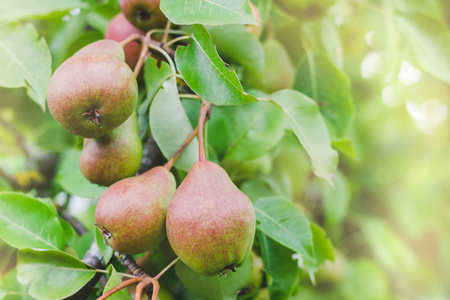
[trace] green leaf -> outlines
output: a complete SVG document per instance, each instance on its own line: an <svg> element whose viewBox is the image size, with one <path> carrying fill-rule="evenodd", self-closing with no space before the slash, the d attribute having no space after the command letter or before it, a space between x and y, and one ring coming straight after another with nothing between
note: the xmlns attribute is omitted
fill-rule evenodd
<svg viewBox="0 0 450 300"><path fill-rule="evenodd" d="M343 174L337 171L335 178L334 184L334 188L331 188L329 185L325 184L322 185L323 192L324 210L326 221L326 226L331 229L340 226L341 222L346 218L349 208L351 197L348 183Z"/></svg>
<svg viewBox="0 0 450 300"><path fill-rule="evenodd" d="M258 199L254 204L256 213L257 225L257 229L279 243L302 255L305 260L312 261L313 241L309 222L300 210L290 201L278 196L273 197L267 197Z"/></svg>
<svg viewBox="0 0 450 300"><path fill-rule="evenodd" d="M103 294L107 292L121 283L122 283L122 278L121 276L117 274L117 272L113 266L114 265L109 265L108 270L109 279L107 283L104 288ZM132 300L130 294L126 288L122 289L108 297L109 300Z"/></svg>
<svg viewBox="0 0 450 300"><path fill-rule="evenodd" d="M218 275L210 277L199 274L190 269L181 260L175 264L175 270L176 274L183 284L194 294L204 299L213 300L231 300L237 298L237 292L248 284L252 278L253 264L253 258L250 254L242 266L236 269L236 272L228 272L226 277L224 276L219 277Z"/></svg>
<svg viewBox="0 0 450 300"><path fill-rule="evenodd" d="M220 0L192 0L188 1L180 0L161 0L160 7L163 12L172 23L177 24L194 24L213 25L236 24L256 24L250 7L247 0L236 0L232 1Z"/></svg>
<svg viewBox="0 0 450 300"><path fill-rule="evenodd" d="M64 232L63 234L66 241L66 244L71 246L74 245L75 242L77 237L77 234L75 230L71 224L65 220L60 217L58 217L58 219L62 227Z"/></svg>
<svg viewBox="0 0 450 300"><path fill-rule="evenodd" d="M164 83L173 72L168 63L162 61L158 68L158 61L150 57L146 61L144 67L144 78L146 90L146 97L144 101L140 105L138 111L139 114L142 115L147 113L151 103L157 93Z"/></svg>
<svg viewBox="0 0 450 300"><path fill-rule="evenodd" d="M91 183L84 177L80 170L79 165L79 158L81 154L81 150L72 149L68 149L64 154L62 158L55 177L57 182L59 183L64 190L70 194L82 197L91 198L99 197L103 192L107 188L105 187L99 186Z"/></svg>
<svg viewBox="0 0 450 300"><path fill-rule="evenodd" d="M245 105L229 107L215 107L211 113L211 119L208 125L208 141L215 149L218 155L229 160L243 161L256 158L264 154L274 147L283 136L284 132L285 120L284 115L282 110L270 103L259 101L261 102L252 103Z"/></svg>
<svg viewBox="0 0 450 300"><path fill-rule="evenodd" d="M9 21L22 19L27 18L37 17L52 16L52 13L58 12L61 13L66 12L74 8L85 7L82 1L78 0L66 0L62 1L58 0L47 0L43 1L27 0L17 0L13 1L0 1L0 21Z"/></svg>
<svg viewBox="0 0 450 300"><path fill-rule="evenodd" d="M331 140L323 118L319 112L317 104L310 98L298 92L291 90L285 90L274 93L269 97L281 106L294 132L310 157L314 173L318 176L323 178L331 184L337 168L338 154L331 147Z"/></svg>
<svg viewBox="0 0 450 300"><path fill-rule="evenodd" d="M297 261L292 258L295 252L277 242L261 232L258 233L259 240L261 247L262 256L264 264L264 269L271 278L269 285L269 289L270 299L284 300L289 298L292 293L299 276Z"/></svg>
<svg viewBox="0 0 450 300"><path fill-rule="evenodd" d="M12 23L0 24L0 66L0 86L11 88L26 87L28 95L44 109L45 106L47 86L51 76L51 58L49 49L44 39L40 39L34 26L30 24L20 25L22 24L14 22ZM16 3L13 1L4 1L1 3Z"/></svg>
<svg viewBox="0 0 450 300"><path fill-rule="evenodd" d="M315 263L312 267L315 272L320 265L324 263L327 260L334 261L334 254L332 245L329 239L327 238L326 233L321 227L311 222L311 230L313 237L313 243Z"/></svg>
<svg viewBox="0 0 450 300"><path fill-rule="evenodd" d="M208 33L204 27L199 25L193 25L194 33L190 45L185 47L178 47L175 56L175 60L179 71L190 88L197 94L206 100L216 105L237 105L256 101L256 98L248 94L244 91L240 82L235 72L229 71L219 56L214 46Z"/></svg>
<svg viewBox="0 0 450 300"><path fill-rule="evenodd" d="M18 280L23 284L31 284L29 294L38 299L49 300L65 298L75 293L91 279L95 274L95 270L89 268L86 264L74 257L63 252L54 250L38 251L30 249L22 249L18 255Z"/></svg>
<svg viewBox="0 0 450 300"><path fill-rule="evenodd" d="M163 86L156 95L152 103L150 110L150 126L153 137L161 150L164 156L169 159L176 152L193 130L188 118L180 101L177 89L175 78L172 77L163 84ZM189 171L193 164L198 161L198 143L196 137L176 161L174 166L185 171Z"/></svg>
<svg viewBox="0 0 450 300"><path fill-rule="evenodd" d="M103 257L103 259L105 262L109 262L111 259L114 253L114 250L109 245L104 242L104 239L98 227L95 230L95 236L96 244Z"/></svg>
<svg viewBox="0 0 450 300"><path fill-rule="evenodd" d="M19 249L26 248L55 249L64 249L65 241L63 233L63 229L59 221L55 211L50 209L47 205L40 201L24 194L12 192L4 192L0 194L0 237L6 242L12 246Z"/></svg>
<svg viewBox="0 0 450 300"><path fill-rule="evenodd" d="M432 18L422 15L414 15L414 17L407 18L397 17L396 20L400 30L402 31L406 38L410 43L415 54L417 61L422 68L433 76L450 84L450 32L444 24Z"/></svg>
<svg viewBox="0 0 450 300"><path fill-rule="evenodd" d="M264 70L264 50L258 38L256 37L247 30L246 26L240 25L227 25L223 26L220 26L208 28L208 31L211 36L213 43L216 45L218 53L228 62L235 62L245 67L250 72L254 74L254 76L261 76Z"/></svg>
<svg viewBox="0 0 450 300"><path fill-rule="evenodd" d="M305 94L316 101L325 120L332 136L337 137L344 135L346 131L353 113L353 107L348 80L338 68L333 63L323 56L308 53L297 69L294 85L294 89Z"/></svg>

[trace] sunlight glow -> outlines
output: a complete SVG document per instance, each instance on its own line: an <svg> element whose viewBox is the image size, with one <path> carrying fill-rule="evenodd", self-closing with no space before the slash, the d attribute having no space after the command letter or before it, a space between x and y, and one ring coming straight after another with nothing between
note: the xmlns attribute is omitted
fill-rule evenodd
<svg viewBox="0 0 450 300"><path fill-rule="evenodd" d="M409 113L415 122L419 130L427 134L433 134L435 130L446 122L448 118L448 106L444 102L439 99L429 99L424 102L416 100L408 100L406 103L406 107Z"/></svg>

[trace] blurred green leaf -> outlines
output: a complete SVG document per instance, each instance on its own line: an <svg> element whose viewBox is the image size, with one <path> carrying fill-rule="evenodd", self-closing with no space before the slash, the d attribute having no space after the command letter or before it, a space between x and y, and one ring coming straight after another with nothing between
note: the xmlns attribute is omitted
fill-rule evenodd
<svg viewBox="0 0 450 300"><path fill-rule="evenodd" d="M163 12L172 23L181 25L192 24L214 25L233 24L256 24L250 7L248 1L242 0L229 1L219 0L208 0L210 1L196 0L187 1L181 0L161 0L160 7Z"/></svg>
<svg viewBox="0 0 450 300"><path fill-rule="evenodd" d="M103 294L122 283L122 278L121 276L117 274L117 272L113 266L114 265L109 265L108 270L109 279L103 290ZM128 290L128 289L124 288L116 292L110 296L109 295L108 299L113 300L132 300L132 299Z"/></svg>
<svg viewBox="0 0 450 300"><path fill-rule="evenodd" d="M308 97L298 92L291 90L284 90L274 93L270 97L273 101L282 107L289 122L294 132L310 157L314 173L318 176L323 178L331 184L337 168L338 155L331 147L331 141L324 121L319 112L317 104Z"/></svg>
<svg viewBox="0 0 450 300"><path fill-rule="evenodd" d="M264 50L258 38L249 32L245 25L226 25L224 26L220 26L207 28L213 42L216 46L218 52L222 58L228 62L234 62L243 66L252 73L256 73L255 76L262 75L264 68Z"/></svg>
<svg viewBox="0 0 450 300"><path fill-rule="evenodd" d="M149 118L152 135L165 157L169 159L181 146L193 130L188 118L180 101L177 89L175 77L173 77L164 82L163 86L156 95L151 105ZM176 161L174 166L185 171L189 171L193 164L198 161L198 144L196 137Z"/></svg>
<svg viewBox="0 0 450 300"><path fill-rule="evenodd" d="M334 188L332 188L327 184L322 184L323 196L323 200L324 210L326 221L326 225L328 229L333 230L333 228L339 227L346 217L348 212L351 199L351 193L350 195L349 185L345 177L341 172L337 172L335 178L334 184Z"/></svg>
<svg viewBox="0 0 450 300"><path fill-rule="evenodd" d="M313 240L313 249L315 261L314 260L314 265L308 265L309 270L317 271L318 267L323 264L327 260L334 261L334 257L333 248L330 240L327 238L326 233L321 227L313 223L310 224Z"/></svg>
<svg viewBox="0 0 450 300"><path fill-rule="evenodd" d="M63 189L70 194L82 197L91 198L99 197L103 192L107 188L101 186L90 183L83 175L79 167L79 158L81 154L81 151L76 149L70 149L65 151L61 160L55 177L56 181L60 184Z"/></svg>
<svg viewBox="0 0 450 300"><path fill-rule="evenodd" d="M0 24L0 64L3 68L0 68L0 86L11 88L26 87L29 97L37 103L44 109L45 106L47 86L51 76L51 61L50 52L44 39L40 38L34 26L30 24L22 25L16 22ZM14 3L10 1L5 1L1 3ZM0 8L0 12L3 12L2 8Z"/></svg>
<svg viewBox="0 0 450 300"><path fill-rule="evenodd" d="M15 192L4 192L0 194L0 237L13 247L21 249L26 248L55 249L64 249L65 245L65 240L62 227L58 219L56 212L52 210L45 204L38 200L24 194Z"/></svg>
<svg viewBox="0 0 450 300"><path fill-rule="evenodd" d="M283 136L284 132L285 118L282 110L271 103L261 102L252 103L245 105L230 107L217 107L213 109L210 123L208 125L208 141L215 149L219 156L229 160L243 161L256 158L264 154L276 145Z"/></svg>
<svg viewBox="0 0 450 300"><path fill-rule="evenodd" d="M111 20L118 12L114 6L109 3L105 3L107 4L102 4L97 6L93 9L88 11L86 15L86 19L88 24L95 29L103 34L104 34Z"/></svg>
<svg viewBox="0 0 450 300"><path fill-rule="evenodd" d="M236 272L228 272L226 276L219 277L218 275L210 277L199 274L190 269L181 260L175 264L175 271L178 277L185 286L194 294L204 299L215 300L231 300L237 298L238 291L246 286L250 281L252 277L253 265L253 260L252 255L249 255L242 266L236 269Z"/></svg>
<svg viewBox="0 0 450 300"><path fill-rule="evenodd" d="M396 20L400 30L402 31L406 38L410 43L414 51L417 60L421 67L433 76L450 84L450 31L444 24L432 18L422 15L416 14L413 18L397 17Z"/></svg>
<svg viewBox="0 0 450 300"><path fill-rule="evenodd" d="M65 298L75 293L91 279L95 274L95 270L88 268L86 264L74 257L63 252L54 250L38 251L30 249L24 249L19 252L18 258L17 275L19 281L23 284L31 284L29 294L38 299L43 299L54 300ZM51 292L49 292L49 283L51 283Z"/></svg>
<svg viewBox="0 0 450 300"><path fill-rule="evenodd" d="M300 210L290 201L278 196L268 197L258 199L254 204L256 213L257 225L257 229L259 230L277 242L291 249L297 253L300 253L305 260L312 261L313 239L309 222Z"/></svg>
<svg viewBox="0 0 450 300"><path fill-rule="evenodd" d="M27 18L39 17L52 16L52 13L56 12L63 13L75 8L85 7L84 3L79 0L66 0L62 1L56 0L45 0L41 1L27 0L16 0L12 1L0 1L0 21L9 21L22 19Z"/></svg>
<svg viewBox="0 0 450 300"><path fill-rule="evenodd" d="M292 258L295 252L272 239L260 231L258 235L260 243L265 272L270 276L271 280L269 280L269 287L270 299L275 299L279 300L288 299L291 294L292 294L294 287L298 280L298 274L299 274L297 261Z"/></svg>
<svg viewBox="0 0 450 300"><path fill-rule="evenodd" d="M349 266L343 284L339 287L342 299L355 300L365 299L370 300L384 300L391 299L388 295L389 285L385 274L374 262L368 259L359 259L352 262Z"/></svg>
<svg viewBox="0 0 450 300"><path fill-rule="evenodd" d="M319 107L320 111L324 117L330 132L333 137L339 137L345 134L351 118L353 114L353 107L348 80L338 68L330 61L322 55L317 55L309 52L297 69L294 85L294 89L303 93L315 101Z"/></svg>
<svg viewBox="0 0 450 300"><path fill-rule="evenodd" d="M256 178L254 178L245 182L244 182L240 188L254 203L257 199L264 197L272 196L276 196L278 194L270 188L262 179Z"/></svg>
<svg viewBox="0 0 450 300"><path fill-rule="evenodd" d="M175 59L179 71L190 88L197 94L206 100L216 105L237 105L256 101L256 98L248 94L244 91L240 82L235 72L229 71L219 56L214 46L208 33L204 27L199 25L193 25L194 33L192 37L192 41L189 46L177 48Z"/></svg>

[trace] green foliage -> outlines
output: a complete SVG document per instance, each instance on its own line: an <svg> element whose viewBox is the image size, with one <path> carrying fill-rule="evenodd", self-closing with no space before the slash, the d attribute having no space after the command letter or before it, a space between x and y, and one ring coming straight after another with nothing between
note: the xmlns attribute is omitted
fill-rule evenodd
<svg viewBox="0 0 450 300"><path fill-rule="evenodd" d="M254 24L254 19L247 1L243 0L234 1L231 3L221 0L208 1L196 0L187 2L180 0L161 0L161 9L168 18L171 21L175 24L196 24L198 23L206 25L218 25L238 23L247 24Z"/></svg>
<svg viewBox="0 0 450 300"><path fill-rule="evenodd" d="M447 299L450 285L449 188L447 183L450 173L448 117L450 73L450 5L447 0L374 0L370 1L322 0L253 0L262 17L262 35L254 37L247 26L256 22L248 1L161 0L160 9L172 23L166 36L164 28L155 28L144 38L150 46L138 78L139 100L136 109L144 155L139 173L166 162L177 152L198 123L199 109L205 100L213 105L208 113L204 138L207 159L220 165L238 188L250 198L256 213L256 235L250 256L242 266L224 276L205 277L196 273L180 261L159 278L159 299L260 299L374 299ZM14 0L0 3L0 299L63 299L77 294L78 299L96 299L126 279L124 257L105 244L100 230L93 225L96 202L106 188L90 183L78 168L83 140L65 132L46 109L47 86L53 71L82 47L103 38L109 22L121 10L117 0ZM133 256L148 275L155 276L177 257L166 240L148 253ZM195 137L171 168L178 186L199 157L199 139ZM129 287L112 295L107 299L134 299ZM98 272L106 273L107 281L93 281L93 286L81 290ZM219 252L220 245L207 246ZM210 185L212 192L224 190Z"/></svg>

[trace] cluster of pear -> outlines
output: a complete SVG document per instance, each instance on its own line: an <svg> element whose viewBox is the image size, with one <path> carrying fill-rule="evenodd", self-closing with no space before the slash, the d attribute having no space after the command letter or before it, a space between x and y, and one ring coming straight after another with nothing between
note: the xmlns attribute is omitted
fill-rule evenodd
<svg viewBox="0 0 450 300"><path fill-rule="evenodd" d="M98 200L95 212L96 225L101 231L105 241L116 251L127 254L139 254L154 248L167 236L171 247L185 264L198 273L210 276L228 272L240 266L250 254L255 234L255 211L249 198L235 186L223 168L212 162L202 159L194 164L178 188L168 165L155 167L135 177L143 153L137 125L136 110L138 88L135 76L130 68L135 65L140 52L140 44L128 44L124 50L118 42L133 33L140 33L154 26L160 26L163 15L159 9L159 0L119 0L122 12L112 20L106 32L106 38L84 47L63 63L53 74L48 89L48 106L52 115L69 132L85 138L80 164L81 172L93 183L109 186Z"/></svg>

